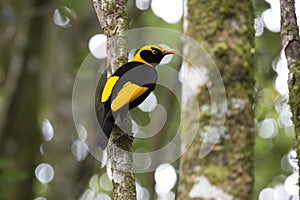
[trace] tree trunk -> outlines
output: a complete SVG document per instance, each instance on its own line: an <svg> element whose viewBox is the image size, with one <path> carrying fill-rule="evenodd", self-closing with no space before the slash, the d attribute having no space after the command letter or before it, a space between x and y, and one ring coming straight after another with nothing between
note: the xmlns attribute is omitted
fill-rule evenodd
<svg viewBox="0 0 300 200"><path fill-rule="evenodd" d="M212 57L220 72L226 89L227 105L226 120L218 142L210 151L208 155L203 154L201 147L203 140L202 136L206 131L209 135L213 133L212 127L207 130L212 117L211 125L218 125L218 115L222 113L222 106L215 106L221 108L216 112L212 110L207 112L206 105L221 104L218 98L210 99L209 91L214 83L214 79L207 74L209 80L205 86L199 79L199 89L197 96L200 106L200 112L195 119L189 119L185 121L193 122L197 119L200 125L200 130L191 146L182 157L181 162L181 175L179 181L178 200L195 199L242 199L240 200L250 199L253 188L253 164L255 131L254 124L254 112L253 108L254 98L254 47L253 10L251 1L223 1L185 0L184 32L202 45ZM183 117L190 117L193 112L190 105L191 103L183 88ZM185 125L183 129L183 145L185 145L186 133L192 125ZM192 48L185 48L184 53L184 57L193 53ZM185 62L186 70L193 68L189 63ZM193 85L198 84L193 82Z"/></svg>
<svg viewBox="0 0 300 200"><path fill-rule="evenodd" d="M107 70L109 76L119 67L128 62L127 36L128 24L126 9L127 0L94 0L94 6L101 26L107 38L107 56L108 54L107 63L108 63ZM115 125L111 134L109 143L107 148L111 163L113 183L113 196L115 200L135 200L136 198L135 180L132 171L132 158L130 153L132 150L132 140L130 136L125 135L119 127Z"/></svg>
<svg viewBox="0 0 300 200"><path fill-rule="evenodd" d="M280 0L281 14L281 30L282 46L286 56L289 73L288 87L289 89L289 103L292 113L292 120L294 125L296 140L296 144L295 146L296 148L298 162L300 159L300 103L299 99L300 93L300 57L299 48L300 50L299 29L297 23L296 15L295 10L295 0ZM300 180L299 177L298 184ZM298 164L299 167L299 161Z"/></svg>

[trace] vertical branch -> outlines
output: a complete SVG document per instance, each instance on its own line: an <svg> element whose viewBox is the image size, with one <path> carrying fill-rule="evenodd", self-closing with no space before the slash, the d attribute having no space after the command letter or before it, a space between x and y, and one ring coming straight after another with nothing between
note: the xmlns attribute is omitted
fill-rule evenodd
<svg viewBox="0 0 300 200"><path fill-rule="evenodd" d="M127 0L94 0L94 6L101 26L107 38L107 56L108 54L107 62L108 64L107 69L108 75L114 73L119 67L127 62L127 38L128 22L126 8ZM135 180L132 172L132 157L130 153L132 149L132 139L128 136L122 133L122 131L118 126L114 126L113 130L110 137L110 141L108 144L108 151L111 163L113 183L113 196L115 200L119 200L123 199L130 200L135 200L136 198ZM130 120L128 119L126 123L130 124Z"/></svg>
<svg viewBox="0 0 300 200"><path fill-rule="evenodd" d="M107 37L107 54L108 56L107 61L108 65L107 70L110 75L119 67L127 62L127 51L128 53L127 44L127 39L128 21L127 17L126 8L127 0L94 0L94 5L99 21L104 33Z"/></svg>
<svg viewBox="0 0 300 200"><path fill-rule="evenodd" d="M300 93L300 55L299 50L300 46L299 35L299 29L297 23L296 15L295 10L295 0L280 0L281 14L281 34L283 50L285 51L289 73L288 87L289 89L289 103L292 113L292 119L295 128L296 142L297 159L300 160L300 103L299 99Z"/></svg>

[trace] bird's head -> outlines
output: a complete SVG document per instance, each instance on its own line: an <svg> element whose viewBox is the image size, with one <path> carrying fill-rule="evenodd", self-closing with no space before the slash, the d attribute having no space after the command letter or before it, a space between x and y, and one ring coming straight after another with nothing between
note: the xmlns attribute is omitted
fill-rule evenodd
<svg viewBox="0 0 300 200"><path fill-rule="evenodd" d="M164 56L169 54L173 54L177 53L177 50L171 49L167 50L157 45L147 45L138 50L134 57L131 61L134 62L141 62L146 64L150 66L155 66L160 63Z"/></svg>

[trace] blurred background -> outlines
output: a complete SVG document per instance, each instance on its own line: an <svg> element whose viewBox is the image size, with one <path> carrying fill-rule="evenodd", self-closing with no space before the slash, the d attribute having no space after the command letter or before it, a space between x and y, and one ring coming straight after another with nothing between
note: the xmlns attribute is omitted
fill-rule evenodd
<svg viewBox="0 0 300 200"><path fill-rule="evenodd" d="M72 116L72 90L77 71L84 59L93 49L93 41L101 39L101 31L92 3L78 0L70 1L65 0L59 1L37 0L20 1L14 0L2 0L0 4L0 149L0 199L33 199L37 200L50 199L96 199L107 200L111 199L111 183L110 170L89 155L86 144L80 140ZM297 192L294 187L296 174L295 153L292 149L294 139L293 126L290 119L291 113L287 102L288 92L286 80L288 72L285 59L281 52L280 32L280 15L279 0L255 0L253 4L255 9L256 63L256 97L257 102L255 107L257 131L255 151L255 192L254 199L272 199L270 195L282 199L296 198ZM141 27L162 27L182 32L183 0L137 0L128 2L129 29ZM163 163L157 168L164 168L151 173L136 175L138 198L144 200L155 198L170 200L175 199L178 163ZM136 150L142 152L151 147L164 145L177 127L170 126L166 128L167 134L157 142L137 142ZM156 94L157 101L169 101L161 87ZM146 119L147 115L142 113L141 108L134 111L135 115ZM173 109L171 105L167 112L180 112L178 105ZM81 136L86 134L84 127L77 127ZM179 70L178 62L174 62L174 69ZM296 1L297 7L300 11L299 1ZM177 101L169 103L177 105ZM140 163L147 162L143 159Z"/></svg>

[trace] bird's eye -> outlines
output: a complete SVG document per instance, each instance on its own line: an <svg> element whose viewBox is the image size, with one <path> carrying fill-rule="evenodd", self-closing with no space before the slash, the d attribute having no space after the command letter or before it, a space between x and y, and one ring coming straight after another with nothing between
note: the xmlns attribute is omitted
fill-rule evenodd
<svg viewBox="0 0 300 200"><path fill-rule="evenodd" d="M152 50L153 55L154 54L157 54L157 51L156 50Z"/></svg>

